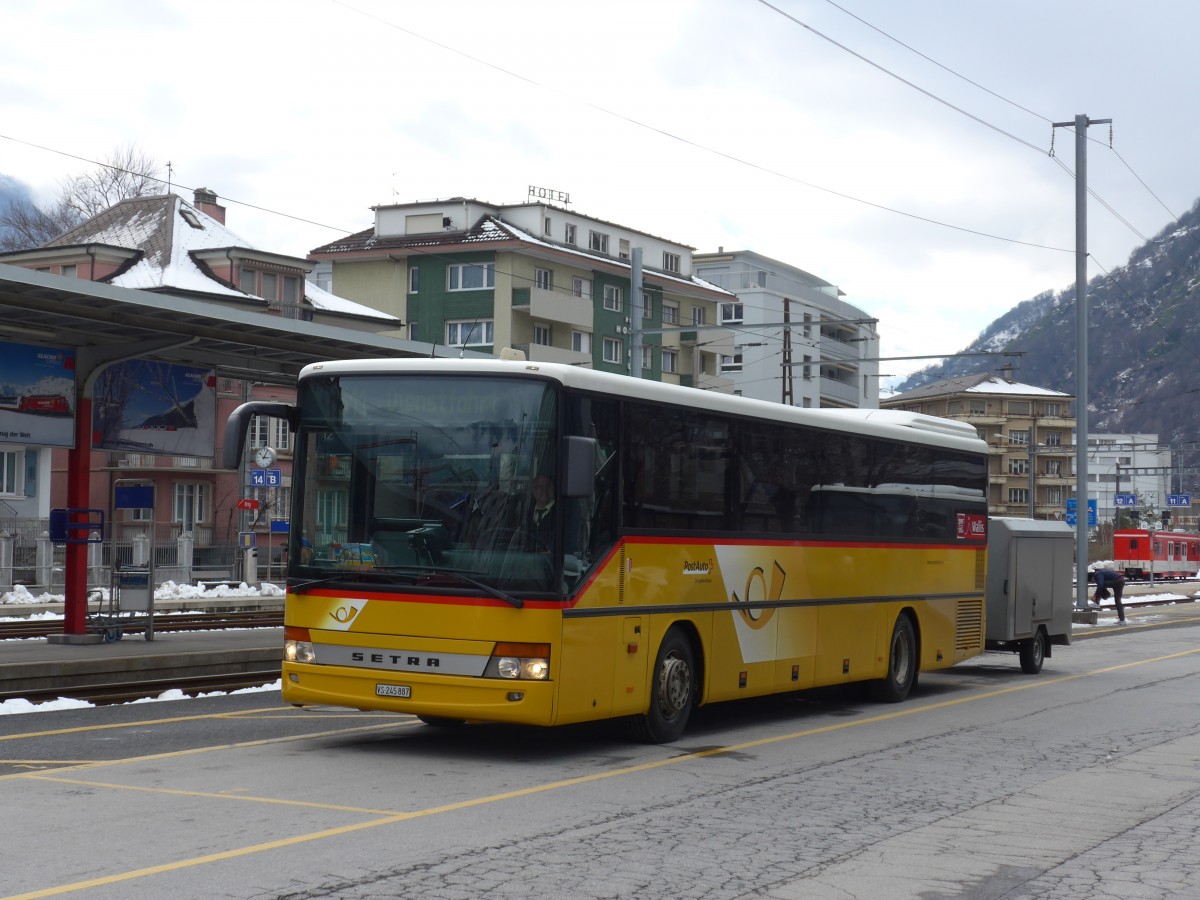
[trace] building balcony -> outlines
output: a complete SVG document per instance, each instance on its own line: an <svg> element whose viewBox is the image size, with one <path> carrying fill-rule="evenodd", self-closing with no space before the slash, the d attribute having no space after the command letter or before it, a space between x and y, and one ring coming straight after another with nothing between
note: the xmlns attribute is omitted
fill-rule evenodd
<svg viewBox="0 0 1200 900"><path fill-rule="evenodd" d="M829 400L841 405L849 405L855 408L861 404L860 387L856 384L822 376L819 381L819 387L822 400Z"/></svg>
<svg viewBox="0 0 1200 900"><path fill-rule="evenodd" d="M106 467L111 469L134 470L211 470L215 467L212 459L187 456L174 456L132 453L109 453Z"/></svg>
<svg viewBox="0 0 1200 900"><path fill-rule="evenodd" d="M514 344L513 349L519 350L525 354L527 361L538 362L561 363L567 365L591 367L592 363L592 357L590 353L584 353L547 345L537 344Z"/></svg>
<svg viewBox="0 0 1200 900"><path fill-rule="evenodd" d="M522 312L537 320L553 323L563 323L591 330L593 325L594 311L592 298L580 297L535 287L517 288L513 290L513 312Z"/></svg>

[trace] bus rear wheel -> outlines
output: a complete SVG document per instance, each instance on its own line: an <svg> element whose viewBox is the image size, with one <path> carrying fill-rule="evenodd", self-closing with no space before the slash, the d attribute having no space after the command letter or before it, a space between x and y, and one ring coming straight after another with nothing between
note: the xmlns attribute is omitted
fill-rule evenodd
<svg viewBox="0 0 1200 900"><path fill-rule="evenodd" d="M684 732L698 692L694 655L690 642L680 629L672 629L666 634L657 654L652 677L650 702L648 712L631 720L631 728L635 737L646 742L661 743L677 740Z"/></svg>
<svg viewBox="0 0 1200 900"><path fill-rule="evenodd" d="M916 636L911 619L903 613L897 618L889 644L888 668L886 677L872 684L872 692L875 699L881 702L895 703L903 701L909 694L916 683L919 665Z"/></svg>

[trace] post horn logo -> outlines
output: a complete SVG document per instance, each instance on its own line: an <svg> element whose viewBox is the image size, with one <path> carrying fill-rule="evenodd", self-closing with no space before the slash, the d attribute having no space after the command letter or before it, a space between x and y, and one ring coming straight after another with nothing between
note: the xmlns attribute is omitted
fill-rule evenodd
<svg viewBox="0 0 1200 900"><path fill-rule="evenodd" d="M757 566L748 574L744 591L744 600L734 591L731 596L731 602L736 603L752 604L757 600L779 600L781 596L786 574L777 561L773 565L772 575L769 588L763 567ZM762 629L775 613L775 607L751 606L747 605L737 611L751 628ZM756 592L754 587L756 582L760 586ZM760 593L759 597L754 597L753 593Z"/></svg>
<svg viewBox="0 0 1200 900"><path fill-rule="evenodd" d="M335 610L330 612L330 616L338 622L342 624L347 624L353 620L359 612L359 608L343 606Z"/></svg>

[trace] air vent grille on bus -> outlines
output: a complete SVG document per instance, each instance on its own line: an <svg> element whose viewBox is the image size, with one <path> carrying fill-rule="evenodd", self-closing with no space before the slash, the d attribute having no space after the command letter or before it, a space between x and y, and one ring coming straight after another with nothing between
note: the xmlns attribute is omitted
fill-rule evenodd
<svg viewBox="0 0 1200 900"><path fill-rule="evenodd" d="M982 599L958 601L956 619L956 649L960 651L975 650L981 648L983 640L983 603Z"/></svg>
<svg viewBox="0 0 1200 900"><path fill-rule="evenodd" d="M626 571L626 547L623 542L620 547L619 558L618 591L618 603L623 604L624 598Z"/></svg>

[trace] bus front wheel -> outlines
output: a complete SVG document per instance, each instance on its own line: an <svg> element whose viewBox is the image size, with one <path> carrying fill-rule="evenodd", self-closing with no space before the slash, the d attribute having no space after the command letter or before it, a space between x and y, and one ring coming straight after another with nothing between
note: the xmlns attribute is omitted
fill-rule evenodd
<svg viewBox="0 0 1200 900"><path fill-rule="evenodd" d="M881 702L895 703L904 700L916 684L918 671L918 656L916 636L911 619L903 613L897 618L889 644L888 667L886 676L872 685L874 697Z"/></svg>
<svg viewBox="0 0 1200 900"><path fill-rule="evenodd" d="M635 717L631 722L634 735L641 740L656 743L675 741L683 734L697 695L697 682L694 656L691 643L679 629L672 629L665 637L659 649L653 672L649 710L645 715Z"/></svg>

